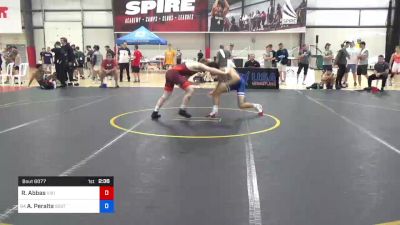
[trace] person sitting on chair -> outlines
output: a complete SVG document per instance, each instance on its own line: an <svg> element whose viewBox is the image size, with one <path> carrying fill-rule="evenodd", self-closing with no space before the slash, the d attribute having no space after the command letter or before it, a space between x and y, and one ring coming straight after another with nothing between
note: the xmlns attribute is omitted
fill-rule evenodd
<svg viewBox="0 0 400 225"><path fill-rule="evenodd" d="M378 63L375 64L374 69L374 74L370 75L368 78L368 88L364 89L370 92L371 88L372 82L374 80L382 80L382 87L380 91L383 92L385 87L389 72L389 65L386 61L385 63L385 59L383 55L379 55L378 59Z"/></svg>

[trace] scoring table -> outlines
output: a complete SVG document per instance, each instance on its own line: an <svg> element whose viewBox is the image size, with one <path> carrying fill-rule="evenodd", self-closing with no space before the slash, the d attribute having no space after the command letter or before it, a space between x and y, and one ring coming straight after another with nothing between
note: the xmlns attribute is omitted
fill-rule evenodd
<svg viewBox="0 0 400 225"><path fill-rule="evenodd" d="M18 177L18 213L114 213L114 177Z"/></svg>

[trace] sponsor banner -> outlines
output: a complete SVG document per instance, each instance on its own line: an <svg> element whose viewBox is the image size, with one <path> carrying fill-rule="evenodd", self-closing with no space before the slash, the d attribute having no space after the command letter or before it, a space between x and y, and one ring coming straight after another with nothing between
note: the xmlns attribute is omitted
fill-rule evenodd
<svg viewBox="0 0 400 225"><path fill-rule="evenodd" d="M208 28L207 24L208 12L208 0L151 0L143 1L121 0L114 0L114 22L115 32L131 32L143 26L154 32L207 32Z"/></svg>
<svg viewBox="0 0 400 225"><path fill-rule="evenodd" d="M243 8L241 0L217 0L209 3L209 13L208 26L210 32L297 32L306 32L306 16L307 0L282 0L256 1L251 5L251 1L246 1Z"/></svg>
<svg viewBox="0 0 400 225"><path fill-rule="evenodd" d="M239 73L241 77L245 79L247 84L245 88L256 89L279 89L279 74L278 69L255 68L236 68L237 72Z"/></svg>
<svg viewBox="0 0 400 225"><path fill-rule="evenodd" d="M0 33L22 33L21 16L20 1L18 0L0 0Z"/></svg>

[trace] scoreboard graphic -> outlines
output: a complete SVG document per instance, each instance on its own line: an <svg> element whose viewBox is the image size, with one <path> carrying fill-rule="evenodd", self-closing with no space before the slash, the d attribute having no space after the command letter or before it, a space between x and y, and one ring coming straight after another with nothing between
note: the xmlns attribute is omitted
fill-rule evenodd
<svg viewBox="0 0 400 225"><path fill-rule="evenodd" d="M114 202L114 177L18 177L18 213L86 213L100 214L115 213Z"/></svg>

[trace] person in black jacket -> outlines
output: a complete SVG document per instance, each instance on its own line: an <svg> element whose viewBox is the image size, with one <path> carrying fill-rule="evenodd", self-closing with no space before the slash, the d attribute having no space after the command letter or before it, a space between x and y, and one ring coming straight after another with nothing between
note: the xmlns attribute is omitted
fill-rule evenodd
<svg viewBox="0 0 400 225"><path fill-rule="evenodd" d="M68 85L71 86L72 86L72 82L75 81L74 76L73 77L74 70L75 56L74 51L70 45L67 41L67 38L63 37L59 39L61 40L60 41L62 46L62 48L64 51L65 58L67 61L67 63L64 68L64 73L68 75L69 81Z"/></svg>
<svg viewBox="0 0 400 225"><path fill-rule="evenodd" d="M61 85L60 87L62 88L66 87L66 83L67 77L66 78L65 68L68 63L65 57L64 49L61 47L61 43L60 42L56 42L53 49L50 51L54 52L54 60L56 72L57 79L60 81Z"/></svg>
<svg viewBox="0 0 400 225"><path fill-rule="evenodd" d="M280 78L282 83L285 83L286 79L286 68L288 63L288 59L289 55L287 49L286 50L281 42L279 45L279 49L276 54L276 58L278 63L278 70L280 74Z"/></svg>

